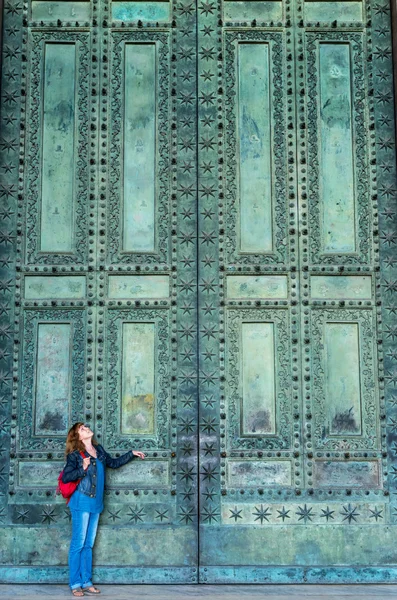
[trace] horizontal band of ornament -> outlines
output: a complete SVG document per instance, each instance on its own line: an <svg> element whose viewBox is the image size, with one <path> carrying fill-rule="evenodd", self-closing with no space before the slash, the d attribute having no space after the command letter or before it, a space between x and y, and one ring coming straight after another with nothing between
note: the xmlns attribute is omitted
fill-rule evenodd
<svg viewBox="0 0 397 600"><path fill-rule="evenodd" d="M371 276L359 276L355 275L343 276L326 275L322 276L315 275L310 278L311 297L322 299L371 299L372 295L372 280Z"/></svg>
<svg viewBox="0 0 397 600"><path fill-rule="evenodd" d="M315 461L313 467L313 475L315 487L347 488L357 488L362 489L377 488L381 488L380 466L379 461L363 461L351 460L348 462L334 460L336 461Z"/></svg>
<svg viewBox="0 0 397 600"><path fill-rule="evenodd" d="M257 1L259 0L227 0L223 3L224 15L224 19L227 21L240 21L254 19L260 19L264 21L277 20L282 20L282 2L275 0Z"/></svg>
<svg viewBox="0 0 397 600"><path fill-rule="evenodd" d="M290 460L267 461L241 460L239 461L229 460L227 464L227 475L228 485L232 487L247 487L270 486L292 486L292 468Z"/></svg>
<svg viewBox="0 0 397 600"><path fill-rule="evenodd" d="M138 20L147 21L167 21L171 18L170 7L170 2L161 0L143 1L145 0L138 0L134 1L112 1L112 20L127 22Z"/></svg>
<svg viewBox="0 0 397 600"><path fill-rule="evenodd" d="M377 524L384 522L386 510L384 503L360 503L353 502L335 503L331 502L325 503L286 503L282 504L254 503L234 503L228 502L221 505L221 519L223 525L256 525L260 526L273 525L328 525L346 525Z"/></svg>
<svg viewBox="0 0 397 600"><path fill-rule="evenodd" d="M154 298L162 299L170 297L170 283L168 275L110 275L108 279L108 297L114 299L131 299Z"/></svg>
<svg viewBox="0 0 397 600"><path fill-rule="evenodd" d="M279 298L286 299L288 296L288 279L286 275L267 275L261 276L239 275L230 275L226 277L226 297L229 299L251 299L255 298L268 299Z"/></svg>
<svg viewBox="0 0 397 600"><path fill-rule="evenodd" d="M79 21L77 22L89 21L91 9L90 3L83 0L76 0L70 1L32 0L32 20L46 22L58 20L65 21Z"/></svg>
<svg viewBox="0 0 397 600"><path fill-rule="evenodd" d="M85 276L69 276L25 276L24 281L25 298L41 300L48 299L78 299L86 297L86 280Z"/></svg>
<svg viewBox="0 0 397 600"><path fill-rule="evenodd" d="M168 460L147 460L141 462L137 460L132 461L119 470L109 470L107 474L107 486L110 488L114 487L121 488L162 488L170 486L170 464ZM18 467L18 487L27 489L34 488L54 489L60 470L63 468L64 462L48 461L20 461Z"/></svg>

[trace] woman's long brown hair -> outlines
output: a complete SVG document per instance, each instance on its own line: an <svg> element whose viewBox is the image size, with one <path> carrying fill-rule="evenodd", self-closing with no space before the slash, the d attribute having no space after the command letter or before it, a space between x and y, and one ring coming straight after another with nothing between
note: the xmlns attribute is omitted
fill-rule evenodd
<svg viewBox="0 0 397 600"><path fill-rule="evenodd" d="M83 443L79 438L79 427L85 424L82 422L77 422L69 429L67 437L66 444L65 454L66 456L76 450L80 451L84 451L85 447ZM93 446L99 444L93 436L92 441Z"/></svg>

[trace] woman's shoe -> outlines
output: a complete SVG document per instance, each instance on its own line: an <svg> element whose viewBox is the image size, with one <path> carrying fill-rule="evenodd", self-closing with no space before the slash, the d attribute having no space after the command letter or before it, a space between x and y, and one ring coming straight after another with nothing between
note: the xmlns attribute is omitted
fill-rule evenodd
<svg viewBox="0 0 397 600"><path fill-rule="evenodd" d="M94 586L91 586L87 588L82 588L82 591L87 595L93 595L91 596L97 595L101 593L99 589Z"/></svg>

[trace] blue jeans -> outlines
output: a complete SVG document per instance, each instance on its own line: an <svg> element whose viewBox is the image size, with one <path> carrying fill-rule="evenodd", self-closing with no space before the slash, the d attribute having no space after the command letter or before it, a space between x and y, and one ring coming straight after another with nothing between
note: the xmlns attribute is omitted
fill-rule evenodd
<svg viewBox="0 0 397 600"><path fill-rule="evenodd" d="M95 540L100 513L92 513L75 510L71 510L72 516L72 537L69 552L69 584L71 589L82 587L89 587L93 585L92 580L92 550Z"/></svg>

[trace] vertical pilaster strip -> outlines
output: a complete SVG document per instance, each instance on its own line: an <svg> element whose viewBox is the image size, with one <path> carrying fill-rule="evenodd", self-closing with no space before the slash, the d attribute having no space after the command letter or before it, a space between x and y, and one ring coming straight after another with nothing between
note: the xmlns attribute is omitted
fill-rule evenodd
<svg viewBox="0 0 397 600"><path fill-rule="evenodd" d="M199 392L200 490L199 507L201 528L220 523L221 486L225 487L224 457L225 453L225 364L222 360L224 352L224 248L223 131L223 81L222 0L199 0L197 8L198 20L198 204L199 233L198 238L199 356ZM201 580L206 581L205 566Z"/></svg>
<svg viewBox="0 0 397 600"><path fill-rule="evenodd" d="M390 494L390 521L397 523L397 496L395 492L395 475L397 471L397 351L396 347L397 333L396 321L397 309L396 297L397 289L397 261L395 257L397 240L397 211L396 204L397 196L396 173L395 132L395 99L393 95L393 76L390 3L386 0L372 1L367 0L366 7L367 25L369 29L368 41L370 62L369 67L372 78L370 89L371 102L369 108L371 136L371 180L372 184L371 197L374 211L379 220L379 231L376 227L374 234L377 244L374 248L376 263L376 297L378 326L379 370L380 422L384 474L388 474ZM379 250L380 273L377 254Z"/></svg>
<svg viewBox="0 0 397 600"><path fill-rule="evenodd" d="M197 404L198 400L197 383L197 335L198 312L197 301L197 103L196 91L197 69L197 16L195 0L181 0L173 4L172 12L171 97L172 101L171 116L171 235L173 243L173 250L171 258L172 296L171 300L172 346L177 356L177 362L172 365L172 403L176 405L172 417L172 455L176 457L176 485L172 493L177 495L177 519L180 524L197 527L198 457ZM197 581L197 568L192 566L191 581Z"/></svg>
<svg viewBox="0 0 397 600"><path fill-rule="evenodd" d="M13 494L14 473L17 433L17 409L19 368L18 364L19 350L19 320L21 299L20 295L21 235L22 228L21 213L24 196L23 182L24 162L25 128L20 124L24 122L26 89L26 57L27 35L26 27L27 17L22 2L9 0L4 4L4 11L2 61L2 81L0 150L1 154L0 171L1 175L0 194L0 378L0 523L8 523L9 517L7 512L8 496Z"/></svg>

